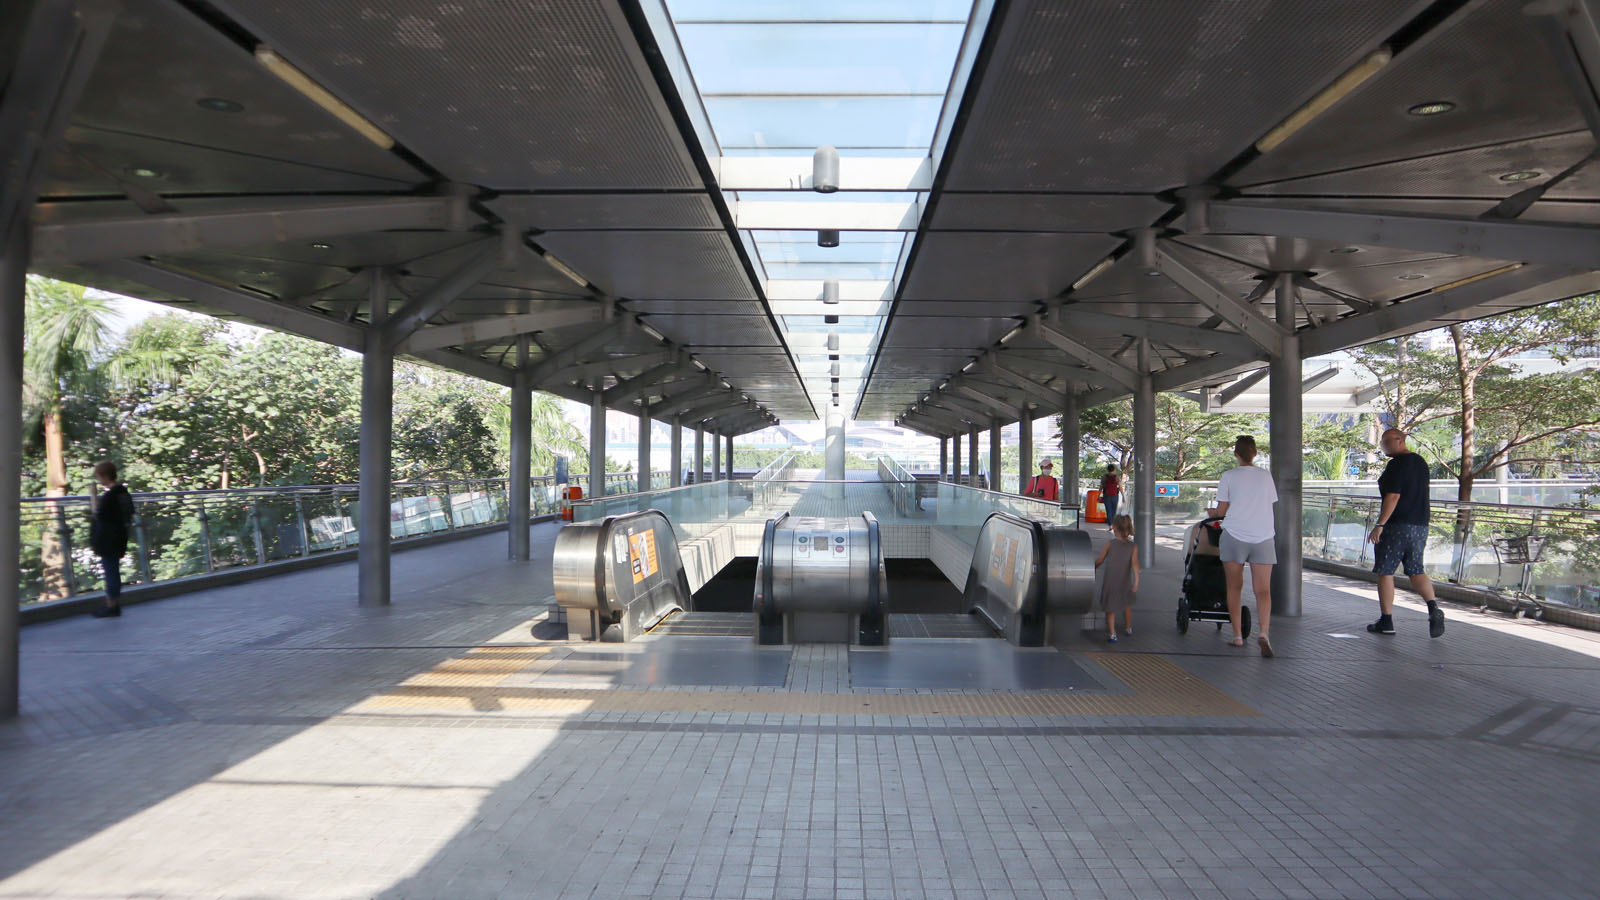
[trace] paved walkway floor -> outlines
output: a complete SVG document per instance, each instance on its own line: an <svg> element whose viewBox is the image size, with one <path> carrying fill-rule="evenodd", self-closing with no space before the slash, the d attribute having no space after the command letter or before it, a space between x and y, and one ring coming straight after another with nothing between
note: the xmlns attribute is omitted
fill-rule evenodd
<svg viewBox="0 0 1600 900"><path fill-rule="evenodd" d="M1396 637L1366 635L1376 604L1371 586L1308 574L1304 617L1273 622L1277 659L1230 648L1210 625L1176 633L1177 532L1167 534L1139 601L1135 634L1110 647L1098 631L1066 634L1057 650L1015 650L988 638L938 644L898 637L886 651L814 646L758 650L736 637L659 634L637 645L577 645L541 640L555 526L535 527L536 562L506 563L500 534L396 554L392 608L358 609L353 565L339 565L132 607L120 620L71 619L23 631L24 717L0 726L0 897L458 898L501 897L869 898L1060 897L1592 897L1600 876L1600 651L1595 635L1451 609L1447 635L1431 641L1417 603L1398 610ZM904 687L895 665L949 659L940 689ZM970 685L955 675L963 660L978 660ZM1047 672L1064 672L1060 685L1036 686Z"/></svg>

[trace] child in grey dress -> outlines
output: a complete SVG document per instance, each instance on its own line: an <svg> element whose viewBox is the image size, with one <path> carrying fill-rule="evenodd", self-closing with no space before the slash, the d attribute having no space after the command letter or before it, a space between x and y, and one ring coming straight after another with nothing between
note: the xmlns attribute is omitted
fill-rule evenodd
<svg viewBox="0 0 1600 900"><path fill-rule="evenodd" d="M1103 548L1095 563L1096 568L1104 567L1099 596L1100 602L1106 617L1108 641L1114 643L1117 639L1115 618L1119 610L1123 615L1126 635L1132 635L1131 610L1137 594L1140 572L1137 548L1133 540L1133 524L1130 516L1118 514L1113 521L1111 539Z"/></svg>

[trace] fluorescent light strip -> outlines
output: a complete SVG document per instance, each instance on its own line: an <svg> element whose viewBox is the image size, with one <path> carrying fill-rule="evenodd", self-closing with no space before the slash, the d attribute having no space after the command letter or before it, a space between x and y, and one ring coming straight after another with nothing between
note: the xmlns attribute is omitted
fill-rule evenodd
<svg viewBox="0 0 1600 900"><path fill-rule="evenodd" d="M263 44L256 47L255 56L260 64L287 84L381 148L388 150L394 146L395 140L375 124L364 117Z"/></svg>

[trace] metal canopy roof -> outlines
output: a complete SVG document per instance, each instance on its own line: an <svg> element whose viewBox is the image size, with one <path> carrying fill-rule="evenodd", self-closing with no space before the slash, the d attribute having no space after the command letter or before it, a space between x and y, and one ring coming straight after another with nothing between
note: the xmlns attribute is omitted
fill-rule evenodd
<svg viewBox="0 0 1600 900"><path fill-rule="evenodd" d="M893 419L935 435L1056 411L1067 390L1094 404L1128 394L1137 340L1149 340L1157 390L1215 384L1268 358L1280 326L1270 318L1273 284L1290 279L1300 295L1297 329L1306 355L1600 289L1600 162L1589 162L1600 127L1600 41L1590 0L1343 0L1334 16L1323 0L1136 2L1042 0L776 4L735 23L721 0L573 0L555 5L480 1L123 0L37 199L34 269L71 280L361 348L376 283L410 325L402 354L509 384L519 335L530 335L538 386L578 400L601 388L612 407L680 411L724 434L819 414L833 333L863 419ZM869 47L919 53L906 22L927 22L943 48L964 28L947 84L858 57ZM814 141L841 147L840 193L815 195L794 163ZM760 51L788 18L840 43L816 54ZM716 36L748 35L753 43L714 70L690 58ZM813 96L793 89L797 67L833 60ZM852 98L836 68L848 62L876 75ZM815 247L815 228L844 227L839 248ZM839 278L839 306L818 308L826 277ZM1529 188L1549 188L1515 210L1497 204ZM11 70L14 41L0 41L0 71ZM36 12L68 0L32 0Z"/></svg>

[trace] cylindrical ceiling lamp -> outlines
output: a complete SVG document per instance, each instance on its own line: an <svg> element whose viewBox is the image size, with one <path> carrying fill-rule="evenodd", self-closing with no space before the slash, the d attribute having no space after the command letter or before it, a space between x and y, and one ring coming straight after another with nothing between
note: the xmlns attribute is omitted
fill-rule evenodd
<svg viewBox="0 0 1600 900"><path fill-rule="evenodd" d="M840 157L837 149L832 146L821 146L813 154L813 189L819 193L832 193L839 190Z"/></svg>

